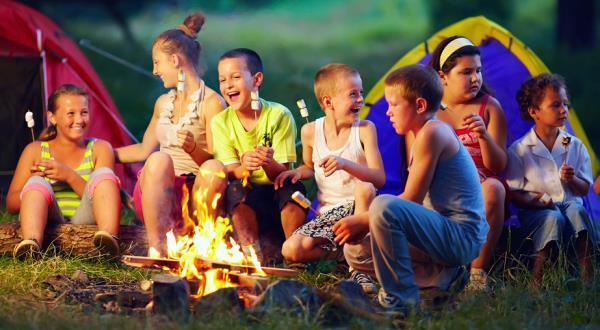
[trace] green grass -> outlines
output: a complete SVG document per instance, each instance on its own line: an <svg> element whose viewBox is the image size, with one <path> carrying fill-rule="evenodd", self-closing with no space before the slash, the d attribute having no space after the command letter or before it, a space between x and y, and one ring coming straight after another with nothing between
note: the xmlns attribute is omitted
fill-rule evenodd
<svg viewBox="0 0 600 330"><path fill-rule="evenodd" d="M48 275L55 274L71 275L77 270L82 270L92 277L104 277L114 281L135 282L149 278L158 271L149 271L78 257L48 256L40 261L16 261L9 257L0 257L0 329L17 328L37 329L41 327L52 329L76 328L97 329L113 328L120 329L165 328L202 329L206 328L225 329L251 328L272 329L286 328L293 329L314 329L335 326L326 316L337 312L328 303L314 315L306 311L297 313L290 309L274 308L263 315L253 315L246 312L239 314L227 309L214 310L209 313L198 313L187 323L179 324L151 314L135 316L131 315L105 314L76 305L42 303L34 297L42 293L39 285ZM495 284L491 293L461 293L457 307L446 306L437 311L427 311L419 315L412 315L400 324L413 328L440 328L444 329L471 328L508 328L512 329L529 328L592 328L600 326L600 316L597 312L600 308L600 274L596 273L591 287L584 287L569 271L568 263L561 255L555 265L548 265L540 290L530 289L528 272L524 266L499 263L492 274ZM332 268L330 263L322 263L315 269L301 273L299 280L323 289L331 286L344 277L344 273L325 273ZM381 323L357 317L346 317L342 326L352 328L390 328L400 323Z"/></svg>

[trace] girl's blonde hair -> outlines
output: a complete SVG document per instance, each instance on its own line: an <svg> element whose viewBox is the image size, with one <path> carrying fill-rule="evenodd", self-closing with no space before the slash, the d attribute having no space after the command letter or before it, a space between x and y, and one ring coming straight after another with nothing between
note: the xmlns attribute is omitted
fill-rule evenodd
<svg viewBox="0 0 600 330"><path fill-rule="evenodd" d="M58 100L60 96L67 95L77 95L86 97L87 100L89 94L82 88L72 84L63 84L52 93L48 100L48 109L52 114L56 113L58 106ZM38 140L43 141L47 141L52 140L56 138L57 132L55 125L51 124L43 130L39 135Z"/></svg>
<svg viewBox="0 0 600 330"><path fill-rule="evenodd" d="M198 33L204 24L205 20L204 14L200 12L194 12L185 18L184 22L174 29L170 29L163 32L157 36L153 43L153 48L156 44L161 51L168 55L175 54L179 54L185 57L189 62L193 64L197 72L200 72L199 64L199 60L202 47L196 38Z"/></svg>

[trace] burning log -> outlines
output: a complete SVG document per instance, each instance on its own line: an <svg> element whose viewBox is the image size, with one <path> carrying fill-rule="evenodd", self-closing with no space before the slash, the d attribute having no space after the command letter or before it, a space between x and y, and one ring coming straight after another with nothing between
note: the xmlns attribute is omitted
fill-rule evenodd
<svg viewBox="0 0 600 330"><path fill-rule="evenodd" d="M93 243L93 235L98 229L96 225L85 225L62 224L58 225L48 225L46 229L44 241L46 245L52 243L58 252L68 253L74 255L85 255L95 250ZM127 253L145 255L147 248L147 239L144 227L129 225L121 225L119 235L121 250ZM20 229L20 224L17 222L0 224L0 254L8 253L12 253L14 246L22 240Z"/></svg>
<svg viewBox="0 0 600 330"><path fill-rule="evenodd" d="M133 267L151 267L174 270L178 269L180 265L180 261L175 259L145 257L129 255L122 256L122 262ZM195 265L198 270L204 271L216 268L237 271L241 273L254 273L258 269L254 266L248 265L228 264L230 263L216 261L203 258L197 256L195 259ZM260 267L267 275L285 277L294 277L298 275L298 271L290 269L271 267Z"/></svg>

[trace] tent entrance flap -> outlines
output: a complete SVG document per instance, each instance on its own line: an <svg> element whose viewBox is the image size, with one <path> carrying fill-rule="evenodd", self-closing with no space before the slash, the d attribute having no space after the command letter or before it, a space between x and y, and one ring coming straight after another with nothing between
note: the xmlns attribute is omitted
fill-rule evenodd
<svg viewBox="0 0 600 330"><path fill-rule="evenodd" d="M2 79L0 79L0 140L2 144L0 156L0 175L2 179L1 185L5 184L7 175L9 180L17 164L20 155L25 146L32 141L31 132L25 121L25 113L29 110L33 111L35 124L34 130L36 138L44 126L43 105L42 99L40 67L42 58L36 57L28 57L0 56L0 72L2 72Z"/></svg>

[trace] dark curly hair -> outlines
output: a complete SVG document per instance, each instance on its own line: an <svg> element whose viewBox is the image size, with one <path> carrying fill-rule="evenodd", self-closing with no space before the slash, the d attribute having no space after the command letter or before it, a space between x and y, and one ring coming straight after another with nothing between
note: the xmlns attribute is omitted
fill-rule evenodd
<svg viewBox="0 0 600 330"><path fill-rule="evenodd" d="M466 37L455 35L445 39L439 43L432 53L427 65L433 68L437 72L441 71L447 74L456 66L458 58L465 56L470 56L481 55L480 49L476 46L466 46L462 47L450 55L441 68L440 66L440 58L443 51L450 42L456 39ZM490 87L482 81L482 85L477 95L479 97L485 94L493 95L494 94Z"/></svg>
<svg viewBox="0 0 600 330"><path fill-rule="evenodd" d="M533 119L529 113L529 109L533 107L539 107L545 95L546 90L549 86L558 92L562 87L567 93L567 90L564 78L558 74L542 73L523 82L516 95L516 99L519 106L521 117L526 120L533 121Z"/></svg>

